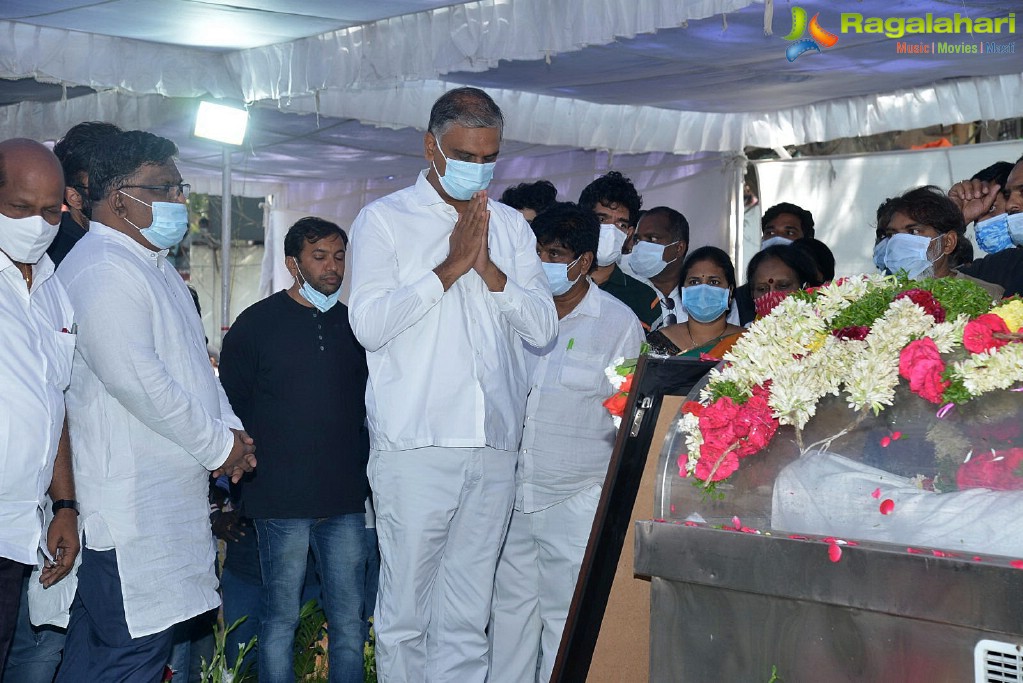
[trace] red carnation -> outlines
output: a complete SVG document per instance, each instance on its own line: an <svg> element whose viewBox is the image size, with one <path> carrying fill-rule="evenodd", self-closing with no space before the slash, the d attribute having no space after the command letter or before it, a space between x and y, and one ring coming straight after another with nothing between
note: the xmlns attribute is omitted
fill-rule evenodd
<svg viewBox="0 0 1023 683"><path fill-rule="evenodd" d="M904 298L908 298L934 318L936 323L943 323L946 319L945 310L941 305L929 291L918 289L912 289L901 292L894 297L896 300Z"/></svg>
<svg viewBox="0 0 1023 683"><path fill-rule="evenodd" d="M843 340L854 340L863 341L868 335L871 329L867 326L855 325L853 326L848 326L832 331L831 334L836 337Z"/></svg>

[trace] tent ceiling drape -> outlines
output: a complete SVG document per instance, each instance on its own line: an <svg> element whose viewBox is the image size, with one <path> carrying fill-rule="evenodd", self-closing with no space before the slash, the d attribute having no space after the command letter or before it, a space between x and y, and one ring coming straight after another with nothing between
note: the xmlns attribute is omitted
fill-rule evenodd
<svg viewBox="0 0 1023 683"><path fill-rule="evenodd" d="M909 55L896 53L896 41L879 34L840 33L839 9L826 0L807 0L799 5L840 38L832 48L786 62L791 4L726 0L484 0L459 5L427 0L288 1L284 0L110 0L7 0L0 8L0 79L0 134L54 139L77 121L99 118L168 135L182 146L181 160L194 173L216 176L218 148L188 136L195 98L209 96L251 103L255 122L238 171L253 182L410 177L422 166L420 134L431 102L447 88L460 83L484 86L505 109L508 121L505 156L548 154L571 148L610 150L615 153L738 151L749 145L772 147L951 122L1015 117L1023 114L1023 76L1018 53L973 55ZM967 5L941 0L860 0L853 9L865 17L943 16L998 17L1023 9L1020 0L978 0ZM1000 36L950 35L955 42L1013 41L1005 31ZM42 83L64 86L58 96Z"/></svg>

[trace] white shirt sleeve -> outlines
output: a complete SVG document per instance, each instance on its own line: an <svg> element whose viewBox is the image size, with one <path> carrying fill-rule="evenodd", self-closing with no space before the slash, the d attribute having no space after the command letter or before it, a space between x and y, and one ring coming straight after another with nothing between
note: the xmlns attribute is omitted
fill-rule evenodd
<svg viewBox="0 0 1023 683"><path fill-rule="evenodd" d="M233 436L224 421L211 415L198 397L178 384L156 352L149 295L139 282L111 264L101 263L85 269L68 285L69 296L75 309L83 312L78 330L78 349L83 359L108 391L125 409L150 429L180 446L210 471L215 469L225 461L233 445Z"/></svg>
<svg viewBox="0 0 1023 683"><path fill-rule="evenodd" d="M372 209L363 209L352 226L350 322L356 337L369 353L376 351L417 322L440 301L444 293L442 282L433 271L424 269L421 277L404 286L398 286L397 248L387 227Z"/></svg>
<svg viewBox="0 0 1023 683"><path fill-rule="evenodd" d="M519 233L511 272L505 273L507 281L504 291L491 293L499 309L519 336L529 345L539 348L547 346L558 335L558 318L550 288L536 252L535 240L530 229L521 216L517 216Z"/></svg>

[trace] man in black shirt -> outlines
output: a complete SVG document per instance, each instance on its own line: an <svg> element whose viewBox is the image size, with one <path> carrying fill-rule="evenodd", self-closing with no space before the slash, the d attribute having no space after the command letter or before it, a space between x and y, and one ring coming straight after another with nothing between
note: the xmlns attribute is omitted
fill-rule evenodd
<svg viewBox="0 0 1023 683"><path fill-rule="evenodd" d="M286 265L296 282L289 288L253 305L240 315L224 339L220 367L220 378L236 414L260 445L260 472L242 484L242 512L255 523L263 581L264 607L258 640L259 680L265 683L293 680L292 652L308 551L312 550L320 575L324 607L329 625L330 682L363 681L364 626L361 618L365 548L365 502L369 489L367 480L368 436L365 427L365 393L368 372L364 353L350 328L347 307L337 301L345 268L347 236L335 223L307 216L291 227L285 238Z"/></svg>
<svg viewBox="0 0 1023 683"><path fill-rule="evenodd" d="M121 131L116 125L104 122L94 121L76 124L56 144L53 151L61 163L65 180L65 191L64 202L69 211L63 212L57 235L46 252L58 267L62 260L87 231L91 217L91 201L88 190L89 166L96 153L98 146L104 144Z"/></svg>
<svg viewBox="0 0 1023 683"><path fill-rule="evenodd" d="M968 266L960 269L964 274L1004 287L1004 296L1023 295L1023 246L1014 238L1016 246L978 259ZM997 198L996 192L981 192L981 180L960 182L949 191L949 195L961 209L967 222L981 220L985 217ZM1023 156L1016 163L1006 180L1004 188L999 188L997 192L1004 198L1004 209L1007 214L1013 215L1023 212Z"/></svg>

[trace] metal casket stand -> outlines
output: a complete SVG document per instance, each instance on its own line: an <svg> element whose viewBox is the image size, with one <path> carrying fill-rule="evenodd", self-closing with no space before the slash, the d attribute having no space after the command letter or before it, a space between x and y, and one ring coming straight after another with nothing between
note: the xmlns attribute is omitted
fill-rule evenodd
<svg viewBox="0 0 1023 683"><path fill-rule="evenodd" d="M781 681L955 682L974 681L974 648L980 640L1022 641L1023 574L1017 569L964 560L911 554L877 544L844 545L840 562L830 562L825 543L660 522L637 522L635 573L651 577L651 682L770 681L773 667ZM1013 677L981 679L995 681L1023 681L1023 671Z"/></svg>

